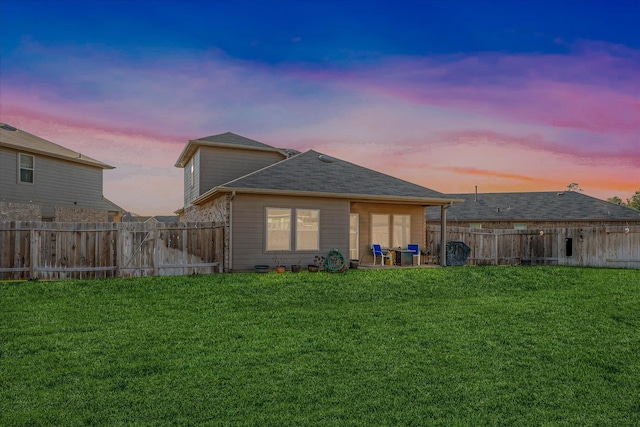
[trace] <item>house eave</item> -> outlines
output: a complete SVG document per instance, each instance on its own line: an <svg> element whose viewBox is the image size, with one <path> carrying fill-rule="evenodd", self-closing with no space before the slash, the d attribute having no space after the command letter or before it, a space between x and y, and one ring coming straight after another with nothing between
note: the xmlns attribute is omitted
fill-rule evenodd
<svg viewBox="0 0 640 427"><path fill-rule="evenodd" d="M81 157L81 153L77 153L79 157L75 158L57 154L42 150L26 147L4 142L0 142L0 147L5 147L20 152L42 155L43 156L85 165L105 169L115 169L115 167L91 158L87 160Z"/></svg>
<svg viewBox="0 0 640 427"><path fill-rule="evenodd" d="M203 194L191 203L197 205L204 203L217 195L234 192L237 194L250 194L263 195L286 196L309 197L316 197L340 199L347 199L353 202L371 202L382 203L405 204L428 206L438 206L455 204L464 202L464 199L440 198L405 196L374 195L366 194L336 193L281 190L248 188L231 188L220 186L212 189Z"/></svg>

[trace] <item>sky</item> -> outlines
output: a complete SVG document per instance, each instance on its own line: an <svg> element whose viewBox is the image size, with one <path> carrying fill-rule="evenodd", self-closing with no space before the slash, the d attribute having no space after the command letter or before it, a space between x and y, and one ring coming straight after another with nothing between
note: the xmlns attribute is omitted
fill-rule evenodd
<svg viewBox="0 0 640 427"><path fill-rule="evenodd" d="M0 0L0 121L116 167L104 172L104 196L129 212L144 215L170 215L183 205L182 170L173 166L187 141L229 131L279 148L311 149L446 193L520 191L561 191L574 181L588 195L603 199L615 196L627 200L640 188L640 2L633 0L580 1L544 0L443 1L307 0L288 1L130 0Z"/></svg>

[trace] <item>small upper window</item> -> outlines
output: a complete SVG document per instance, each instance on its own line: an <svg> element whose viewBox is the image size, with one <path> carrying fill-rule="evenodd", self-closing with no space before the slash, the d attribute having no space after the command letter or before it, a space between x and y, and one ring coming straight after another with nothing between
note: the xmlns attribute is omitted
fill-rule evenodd
<svg viewBox="0 0 640 427"><path fill-rule="evenodd" d="M482 224L480 223L470 223L469 226L469 228L474 229L482 229Z"/></svg>
<svg viewBox="0 0 640 427"><path fill-rule="evenodd" d="M194 162L193 157L190 162L190 180L191 188L193 188L195 183L195 175Z"/></svg>
<svg viewBox="0 0 640 427"><path fill-rule="evenodd" d="M525 223L514 223L514 229L517 230L527 230L527 224Z"/></svg>
<svg viewBox="0 0 640 427"><path fill-rule="evenodd" d="M25 154L19 154L19 182L24 183L34 183L34 156Z"/></svg>

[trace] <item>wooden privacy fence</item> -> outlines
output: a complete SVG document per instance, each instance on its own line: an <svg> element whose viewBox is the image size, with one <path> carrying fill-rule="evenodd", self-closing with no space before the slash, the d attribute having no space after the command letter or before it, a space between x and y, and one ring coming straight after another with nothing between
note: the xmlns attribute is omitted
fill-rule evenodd
<svg viewBox="0 0 640 427"><path fill-rule="evenodd" d="M529 230L475 229L456 227L447 227L446 241L461 241L471 248L467 265L557 265L607 267L640 268L640 226L599 226L595 227L556 228ZM438 262L440 239L440 226L428 225L427 230L427 261Z"/></svg>
<svg viewBox="0 0 640 427"><path fill-rule="evenodd" d="M110 277L159 276L212 273L221 271L224 257L224 226L211 223L60 223L38 222L0 222L0 280L27 279L105 278Z"/></svg>

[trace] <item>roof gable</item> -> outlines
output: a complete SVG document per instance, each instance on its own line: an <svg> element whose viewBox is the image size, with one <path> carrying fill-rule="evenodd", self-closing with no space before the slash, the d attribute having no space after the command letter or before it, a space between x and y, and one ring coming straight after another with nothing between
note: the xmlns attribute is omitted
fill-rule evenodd
<svg viewBox="0 0 640 427"><path fill-rule="evenodd" d="M399 199L405 198L424 199L451 200L448 196L425 187L412 183L342 160L310 150L222 185L218 189L255 190L263 192L292 193L298 194L305 193L317 195L324 194L335 196L368 196Z"/></svg>
<svg viewBox="0 0 640 427"><path fill-rule="evenodd" d="M447 212L447 218L462 221L563 221L588 220L640 220L640 212L627 207L618 205L573 191L564 192L523 192L501 193L478 193L476 198L476 193L456 194L450 196L465 199L465 203L453 206ZM439 221L440 213L436 211L427 213L427 220Z"/></svg>
<svg viewBox="0 0 640 427"><path fill-rule="evenodd" d="M0 145L21 151L61 159L105 169L114 169L114 167L77 152L64 147L29 133L0 122Z"/></svg>
<svg viewBox="0 0 640 427"><path fill-rule="evenodd" d="M189 141L179 156L175 164L176 167L184 168L197 150L202 146L211 147L217 147L249 150L270 151L282 154L284 159L289 155L284 151L274 147L230 132L220 134L201 138Z"/></svg>
<svg viewBox="0 0 640 427"><path fill-rule="evenodd" d="M237 148L244 147L253 148L274 149L275 147L235 134L230 132L220 134L201 138L195 140L195 141L206 142L224 145L231 145Z"/></svg>

